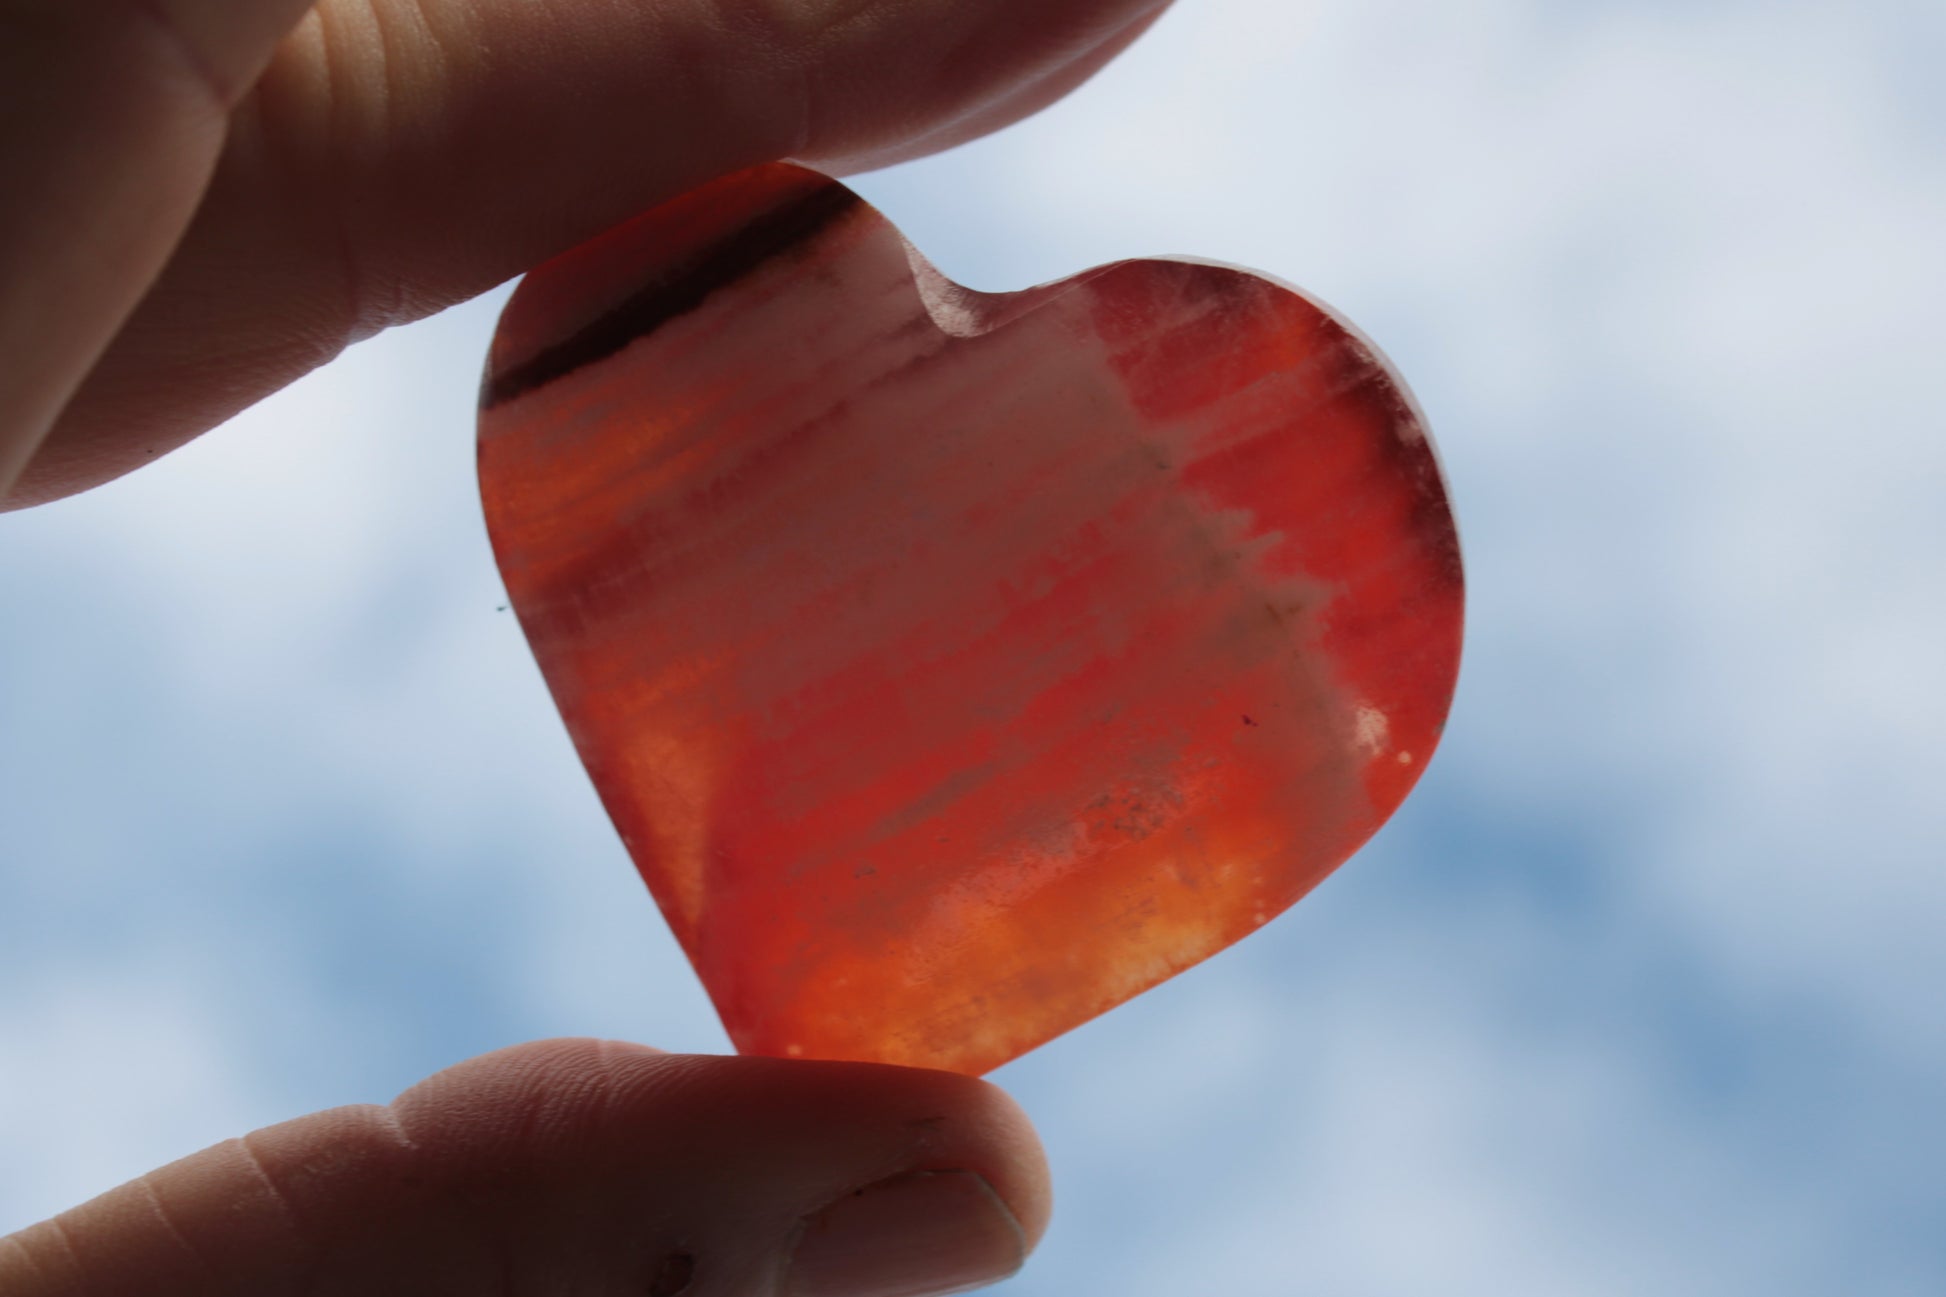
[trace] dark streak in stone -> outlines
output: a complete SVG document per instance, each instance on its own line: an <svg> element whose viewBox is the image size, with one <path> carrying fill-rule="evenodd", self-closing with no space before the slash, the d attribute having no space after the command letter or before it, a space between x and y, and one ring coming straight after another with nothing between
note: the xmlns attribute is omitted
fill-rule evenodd
<svg viewBox="0 0 1946 1297"><path fill-rule="evenodd" d="M704 249L643 286L616 307L567 338L503 373L492 375L485 386L482 407L490 409L616 353L675 318L696 309L716 291L736 281L769 260L813 238L839 218L862 205L862 200L840 185L827 185L761 216L723 240Z"/></svg>

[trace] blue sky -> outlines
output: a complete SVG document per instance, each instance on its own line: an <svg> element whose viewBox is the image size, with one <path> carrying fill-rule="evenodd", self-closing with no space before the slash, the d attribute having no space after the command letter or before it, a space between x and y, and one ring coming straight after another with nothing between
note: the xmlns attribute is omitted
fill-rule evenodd
<svg viewBox="0 0 1946 1297"><path fill-rule="evenodd" d="M981 288L1021 287L1121 256L1181 252L1252 264L1318 292L1378 339L1416 387L1449 466L1472 579L1468 659L1446 744L1417 795L1376 842L1303 904L1246 944L1000 1072L1043 1129L1060 1194L1053 1234L1009 1293L1494 1294L1920 1295L1946 1291L1946 796L1946 363L1945 12L1935 4L1185 1L1128 58L1064 106L989 142L856 183L950 273ZM0 784L0 1229L14 1227L225 1135L330 1103L379 1099L459 1057L527 1037L590 1032L717 1050L723 1037L587 789L500 593L472 494L471 402L498 295L372 342L156 468L78 500L0 520Z"/></svg>

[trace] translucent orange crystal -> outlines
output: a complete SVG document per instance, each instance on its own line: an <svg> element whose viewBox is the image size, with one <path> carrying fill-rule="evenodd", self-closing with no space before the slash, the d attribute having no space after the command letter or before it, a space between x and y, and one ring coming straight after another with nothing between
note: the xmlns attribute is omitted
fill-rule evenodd
<svg viewBox="0 0 1946 1297"><path fill-rule="evenodd" d="M985 1072L1235 942L1295 902L1379 828L1421 773L1439 735L1457 672L1463 595L1457 544L1435 455L1404 387L1371 345L1322 307L1260 275L1166 259L1121 263L1021 294L982 295L944 281L873 208L827 177L781 164L743 173L668 204L536 270L513 297L492 348L480 427L480 472L491 539L521 623L606 807L741 1051L877 1061Z"/></svg>

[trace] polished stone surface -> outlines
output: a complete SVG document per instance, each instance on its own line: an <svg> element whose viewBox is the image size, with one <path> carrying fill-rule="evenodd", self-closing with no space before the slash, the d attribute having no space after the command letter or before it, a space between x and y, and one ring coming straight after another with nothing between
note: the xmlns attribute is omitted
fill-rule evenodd
<svg viewBox="0 0 1946 1297"><path fill-rule="evenodd" d="M478 451L487 523L513 604L601 798L741 1051L987 1071L1243 938L1304 895L1380 827L1419 777L1440 735L1458 667L1463 597L1457 542L1434 452L1404 387L1371 345L1319 305L1263 276L1171 259L1122 263L1013 295L982 295L944 281L875 210L826 177L781 164L743 173L669 204L538 269L502 317L485 384Z"/></svg>

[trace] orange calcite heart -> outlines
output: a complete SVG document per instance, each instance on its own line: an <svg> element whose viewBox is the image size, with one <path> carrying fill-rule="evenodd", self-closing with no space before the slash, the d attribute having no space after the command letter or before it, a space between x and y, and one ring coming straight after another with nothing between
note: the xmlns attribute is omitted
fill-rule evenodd
<svg viewBox="0 0 1946 1297"><path fill-rule="evenodd" d="M879 213L828 177L774 164L680 198L538 269L512 297L491 350L478 443L486 521L514 607L603 802L741 1051L987 1071L1226 947L1294 903L1378 829L1426 767L1450 703L1461 640L1462 584L1456 537L1435 455L1403 385L1371 345L1321 306L1261 276L1216 265L1163 259L1121 263L1018 294L984 295L945 281Z"/></svg>

